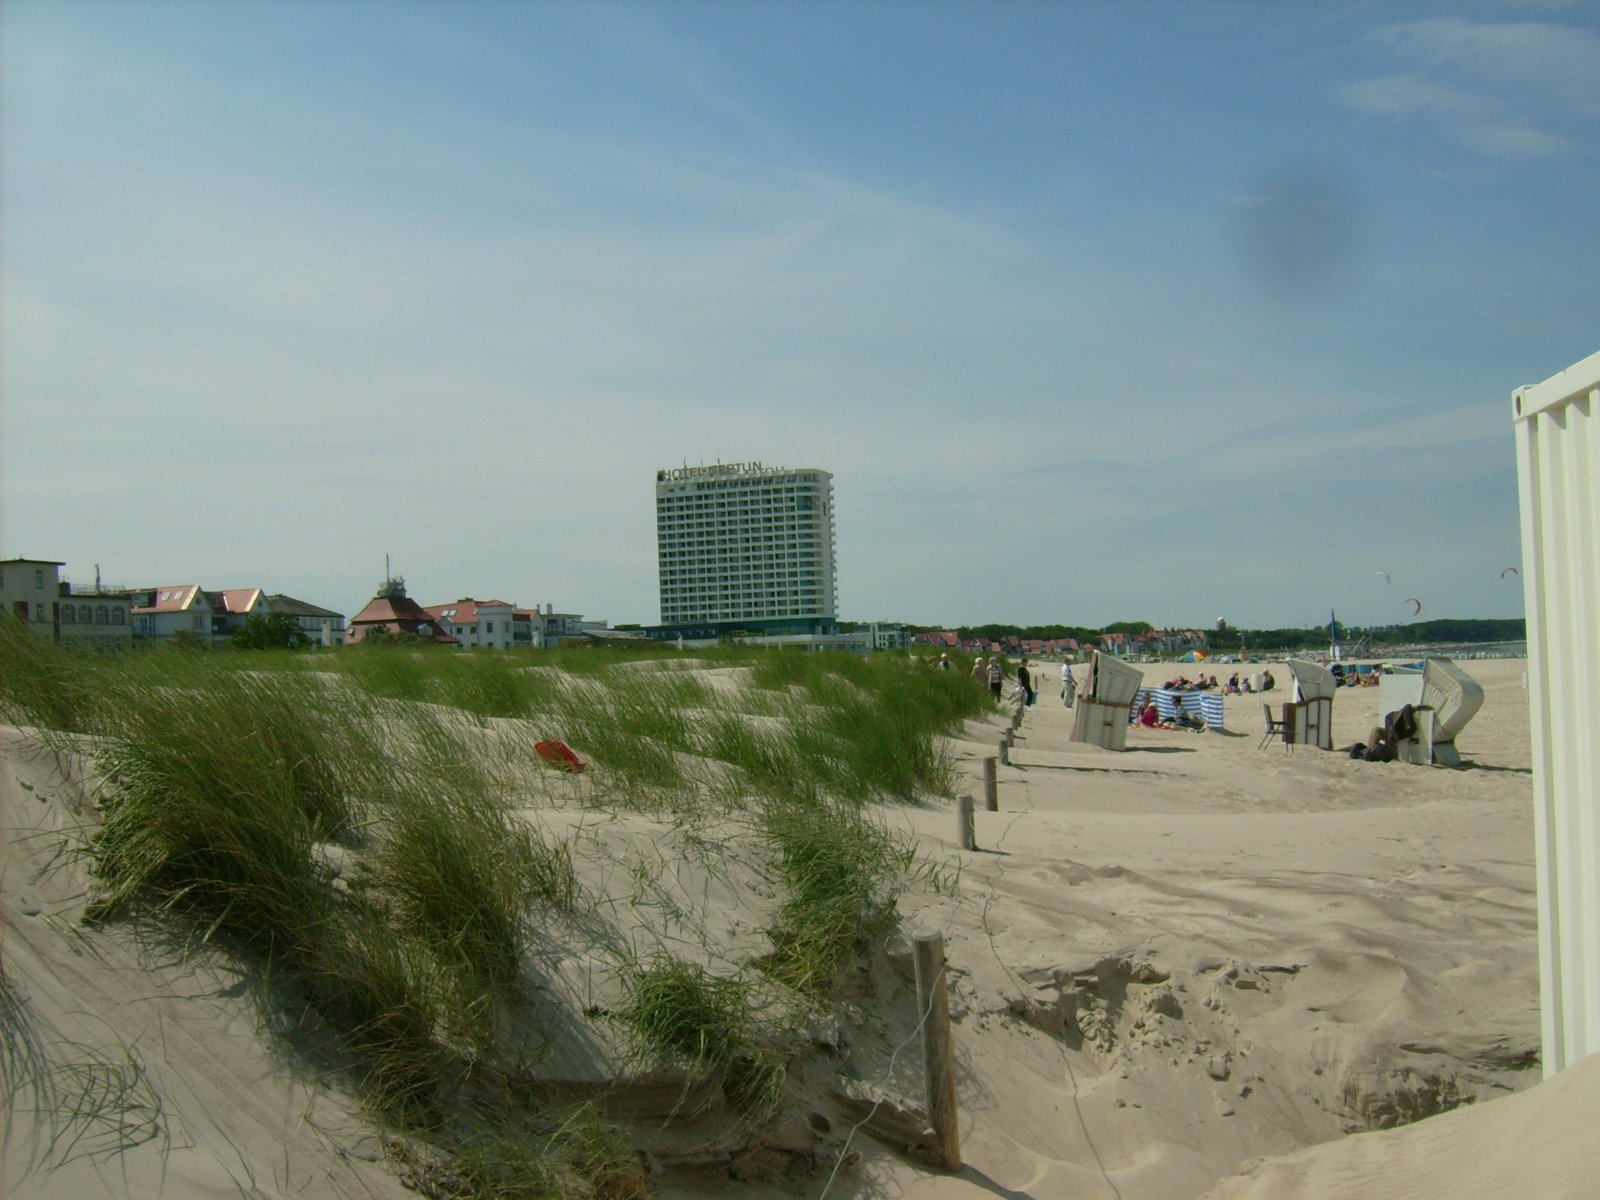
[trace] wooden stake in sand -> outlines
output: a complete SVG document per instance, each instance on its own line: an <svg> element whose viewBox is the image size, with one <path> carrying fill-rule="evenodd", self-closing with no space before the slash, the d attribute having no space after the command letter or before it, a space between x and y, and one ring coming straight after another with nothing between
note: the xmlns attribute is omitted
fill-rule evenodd
<svg viewBox="0 0 1600 1200"><path fill-rule="evenodd" d="M1009 753L1011 745L1011 733L1008 731L1000 740L998 746L998 759L1001 764L1010 765Z"/></svg>
<svg viewBox="0 0 1600 1200"><path fill-rule="evenodd" d="M961 849L975 850L975 829L974 800L972 794L965 794L958 799L958 838Z"/></svg>
<svg viewBox="0 0 1600 1200"><path fill-rule="evenodd" d="M913 935L914 962L919 1012L923 1016L922 1029L926 1087L930 1120L940 1145L942 1163L948 1170L957 1171L962 1165L958 1132L953 1051L950 1030L943 935L939 930L922 929Z"/></svg>
<svg viewBox="0 0 1600 1200"><path fill-rule="evenodd" d="M990 812L998 811L997 784L997 758L993 756L986 756L983 760L983 777L985 801L985 808Z"/></svg>

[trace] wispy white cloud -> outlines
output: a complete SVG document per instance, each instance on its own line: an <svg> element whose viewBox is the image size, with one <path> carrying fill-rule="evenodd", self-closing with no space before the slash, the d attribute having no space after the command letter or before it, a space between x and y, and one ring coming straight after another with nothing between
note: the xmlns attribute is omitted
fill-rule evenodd
<svg viewBox="0 0 1600 1200"><path fill-rule="evenodd" d="M1470 112L1478 106L1473 98L1461 89L1447 85L1413 72L1387 75L1355 81L1345 85L1339 91L1340 98L1350 108L1364 112L1387 116L1419 114L1439 114L1452 115Z"/></svg>
<svg viewBox="0 0 1600 1200"><path fill-rule="evenodd" d="M1549 157L1572 151L1579 143L1575 134L1600 120L1600 34L1581 26L1552 22L1474 22L1456 16L1389 25L1372 34L1372 43L1398 70L1347 82L1336 91L1339 104L1368 115L1429 121L1466 147L1492 156Z"/></svg>

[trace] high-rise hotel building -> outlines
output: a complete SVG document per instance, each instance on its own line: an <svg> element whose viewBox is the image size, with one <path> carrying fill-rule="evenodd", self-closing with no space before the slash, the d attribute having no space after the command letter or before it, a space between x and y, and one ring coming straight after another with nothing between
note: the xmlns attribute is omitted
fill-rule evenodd
<svg viewBox="0 0 1600 1200"><path fill-rule="evenodd" d="M833 633L836 627L835 543L831 473L813 468L788 469L745 462L661 470L657 473L656 502L661 618L663 626L711 634L735 627L766 634Z"/></svg>

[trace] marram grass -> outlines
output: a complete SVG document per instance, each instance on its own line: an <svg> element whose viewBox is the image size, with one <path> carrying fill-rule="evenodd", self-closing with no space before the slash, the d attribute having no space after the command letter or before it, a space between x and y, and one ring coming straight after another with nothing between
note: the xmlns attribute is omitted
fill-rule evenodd
<svg viewBox="0 0 1600 1200"><path fill-rule="evenodd" d="M36 727L45 738L95 734L105 781L102 825L88 846L99 889L93 915L104 920L129 904L153 907L260 959L263 969L345 1045L351 1078L376 1114L433 1140L464 1196L516 1196L643 1187L636 1164L587 1116L575 1125L480 1123L467 1133L445 1114L463 1079L491 1062L498 1018L538 981L525 977L539 921L586 906L566 844L545 842L515 809L535 807L552 779L531 748L541 737L567 740L593 767L565 785L586 805L654 808L689 826L743 809L771 859L779 897L763 979L745 971L717 977L673 958L619 966L629 995L624 1017L643 1043L714 1073L735 1112L769 1113L782 1091L784 1072L755 1022L754 990L787 989L798 1003L824 1003L841 974L894 920L895 896L913 867L911 852L863 804L949 793L952 769L939 736L990 706L987 693L958 672L937 672L899 658L714 650L699 659L723 669L714 688L671 652L442 653L390 648L312 654L151 652L106 659L61 649L10 621L0 620L0 717ZM555 1142L593 1137L594 1154L552 1155Z"/></svg>

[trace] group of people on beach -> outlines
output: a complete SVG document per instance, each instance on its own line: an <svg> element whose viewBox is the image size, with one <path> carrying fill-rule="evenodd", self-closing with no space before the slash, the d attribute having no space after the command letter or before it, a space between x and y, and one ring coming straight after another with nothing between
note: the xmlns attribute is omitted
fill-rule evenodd
<svg viewBox="0 0 1600 1200"><path fill-rule="evenodd" d="M1146 729L1159 729L1186 730L1197 732L1204 732L1206 728L1205 721L1198 715L1187 711L1180 705L1174 705L1173 717L1166 719L1162 719L1153 694L1135 714L1133 722Z"/></svg>
<svg viewBox="0 0 1600 1200"><path fill-rule="evenodd" d="M996 700L1001 700L1005 673L1001 655L996 654L986 662L983 656L976 657L970 676L974 682L987 686ZM1038 693L1033 685L1033 678L1028 666L1029 661L1025 656L1020 661L1015 673L1016 692L1023 700L1026 706L1034 706ZM1064 670L1064 679L1070 680L1070 667Z"/></svg>
<svg viewBox="0 0 1600 1200"><path fill-rule="evenodd" d="M1222 691L1224 695L1252 694L1274 690L1276 683L1275 678L1269 669L1265 669L1253 680L1248 677L1241 679L1239 672L1234 672L1223 686ZM1215 685L1215 675L1211 682Z"/></svg>

